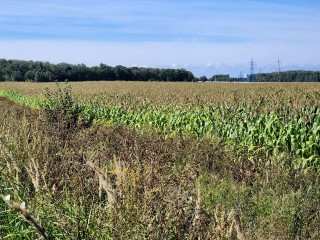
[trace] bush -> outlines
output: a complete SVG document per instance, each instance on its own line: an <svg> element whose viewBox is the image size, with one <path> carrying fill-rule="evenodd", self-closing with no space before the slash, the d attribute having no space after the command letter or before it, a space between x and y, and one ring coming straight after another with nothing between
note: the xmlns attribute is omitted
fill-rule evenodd
<svg viewBox="0 0 320 240"><path fill-rule="evenodd" d="M47 121L50 123L56 124L59 129L70 129L74 128L77 124L79 116L80 110L72 94L72 90L70 85L67 82L63 88L56 82L57 90L55 91L51 91L46 87L45 94L46 99L44 102L42 107L45 119Z"/></svg>

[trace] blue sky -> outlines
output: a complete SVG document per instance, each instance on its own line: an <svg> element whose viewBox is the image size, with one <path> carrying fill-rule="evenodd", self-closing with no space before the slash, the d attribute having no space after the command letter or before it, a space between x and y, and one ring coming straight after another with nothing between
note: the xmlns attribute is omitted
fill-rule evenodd
<svg viewBox="0 0 320 240"><path fill-rule="evenodd" d="M68 1L56 0L0 0L0 58L50 61L54 63L63 62L84 63L90 66L97 65L102 62L111 65L185 68L194 72L197 76L229 73L235 77L240 71L244 74L249 73L250 58L254 59L256 72L276 71L279 57L282 69L305 69L320 70L320 1L310 0L227 0L205 0L201 1L189 0L90 0L72 0Z"/></svg>

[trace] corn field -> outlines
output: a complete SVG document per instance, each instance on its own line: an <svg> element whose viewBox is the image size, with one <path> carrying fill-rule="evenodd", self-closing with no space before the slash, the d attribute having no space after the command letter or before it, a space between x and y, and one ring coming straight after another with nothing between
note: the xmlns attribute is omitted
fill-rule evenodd
<svg viewBox="0 0 320 240"><path fill-rule="evenodd" d="M282 96L275 106L273 100L261 96L250 100L244 98L233 104L228 102L217 104L213 104L199 100L200 104L195 104L195 99L190 98L192 105L185 104L155 105L150 99L137 100L131 95L125 94L119 97L121 101L115 104L108 104L108 96L103 98L88 94L81 97L69 107L80 113L79 117L84 121L92 121L97 123L114 124L121 124L140 131L155 131L167 135L179 135L192 136L198 138L221 138L227 143L240 145L253 151L263 148L269 154L289 153L294 157L293 161L296 167L309 168L320 170L320 160L319 156L320 150L320 122L319 109L316 100L320 93L305 92L302 96L314 105L296 106L297 102L292 101L293 93L287 96ZM55 109L57 102L49 101L42 97L24 95L6 90L1 90L0 95L5 96L12 100L36 109L44 107ZM231 91L229 95L234 94L233 99L238 94Z"/></svg>
<svg viewBox="0 0 320 240"><path fill-rule="evenodd" d="M104 82L93 82L46 84L5 82L0 84L0 207L0 238L11 239L163 239L320 239L320 191L319 187L320 157L320 84L244 84Z"/></svg>

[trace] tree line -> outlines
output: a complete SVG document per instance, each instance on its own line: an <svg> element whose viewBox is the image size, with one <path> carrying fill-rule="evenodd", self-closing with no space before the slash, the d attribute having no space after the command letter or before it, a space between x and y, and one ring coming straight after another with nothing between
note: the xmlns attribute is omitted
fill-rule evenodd
<svg viewBox="0 0 320 240"><path fill-rule="evenodd" d="M8 60L4 59L0 59L0 81L26 81L41 82L66 81L85 81L114 80L137 81L152 81L183 82L194 81L195 79L193 73L184 69L166 69L154 68L132 67L126 67L119 65L114 67L103 64L97 66L89 67L83 64L77 64L77 65L65 63L53 64L48 62L36 61Z"/></svg>
<svg viewBox="0 0 320 240"><path fill-rule="evenodd" d="M228 75L215 75L210 78L208 78L205 76L200 77L199 80L205 82L207 81L212 82L320 82L320 71L314 71L294 70L296 71L277 72L267 73L263 73L248 75L246 77L242 77L234 78L236 77L231 77Z"/></svg>
<svg viewBox="0 0 320 240"><path fill-rule="evenodd" d="M320 82L320 71L312 71L296 70L296 71L276 72L266 74L266 73L255 74L254 78L256 82Z"/></svg>
<svg viewBox="0 0 320 240"><path fill-rule="evenodd" d="M198 78L193 75L193 73L184 69L169 69L155 68L133 67L126 67L120 65L113 67L102 63L98 66L89 67L83 64L71 64L65 63L53 64L48 62L36 61L10 60L0 59L0 81L30 81L37 82L70 81L97 81L101 80L148 81L183 82L199 81L202 82L274 82L320 82L320 71L305 71L301 70L281 72L265 73L254 74L236 78L226 74L220 74L210 77L202 76Z"/></svg>

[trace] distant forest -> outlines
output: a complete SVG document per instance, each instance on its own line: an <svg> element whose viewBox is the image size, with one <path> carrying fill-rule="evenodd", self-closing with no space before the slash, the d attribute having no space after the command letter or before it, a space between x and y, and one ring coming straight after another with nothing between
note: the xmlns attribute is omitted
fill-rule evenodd
<svg viewBox="0 0 320 240"><path fill-rule="evenodd" d="M203 76L199 78L200 81L207 82L205 81L213 82L217 81L220 82L224 81L229 82L320 82L320 71L312 71L296 70L294 71L277 72L267 73L262 73L250 75L248 75L245 77L234 78L229 76L230 75L215 75L210 78Z"/></svg>
<svg viewBox="0 0 320 240"><path fill-rule="evenodd" d="M302 70L270 73L261 73L238 78L234 78L227 75L215 75L209 78L202 76L198 78L193 75L193 73L184 69L171 69L136 67L126 67L119 65L114 67L103 64L97 66L89 67L83 64L77 64L77 65L65 63L53 64L48 62L36 61L8 60L4 59L0 59L0 81L22 81L42 82L65 81L98 81L102 80L145 81L183 82L201 81L204 82L219 82L223 81L228 82L320 82L320 71L304 71Z"/></svg>
<svg viewBox="0 0 320 240"><path fill-rule="evenodd" d="M178 82L186 81L187 82L194 81L195 77L191 72L184 69L165 69L153 68L131 67L128 68L120 65L113 67L101 64L99 66L89 67L83 64L74 65L66 63L52 64L48 62L34 61L8 60L0 59L0 81L26 81L41 82L66 81L86 81L113 80L136 81L165 81L169 82L173 81Z"/></svg>

